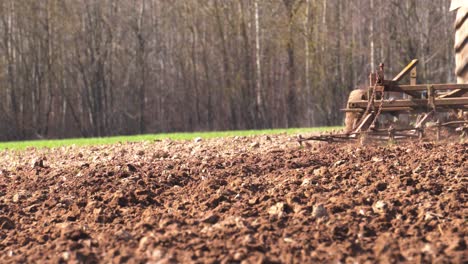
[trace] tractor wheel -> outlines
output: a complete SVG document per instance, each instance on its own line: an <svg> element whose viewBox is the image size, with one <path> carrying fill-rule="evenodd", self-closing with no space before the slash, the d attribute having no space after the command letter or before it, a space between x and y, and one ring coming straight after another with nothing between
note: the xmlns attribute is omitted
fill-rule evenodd
<svg viewBox="0 0 468 264"><path fill-rule="evenodd" d="M457 83L461 83L464 84L468 83L468 45L467 41L468 35L468 21L466 18L468 15L468 6L463 6L458 9L456 17L455 26L455 39L454 43L455 53L455 61L456 67L455 69L457 77Z"/></svg>
<svg viewBox="0 0 468 264"><path fill-rule="evenodd" d="M346 112L345 119L345 133L351 133L354 129L357 122L361 114L357 112ZM352 90L350 94L348 99L348 103L362 100L366 100L367 91L365 90L359 89L357 90Z"/></svg>

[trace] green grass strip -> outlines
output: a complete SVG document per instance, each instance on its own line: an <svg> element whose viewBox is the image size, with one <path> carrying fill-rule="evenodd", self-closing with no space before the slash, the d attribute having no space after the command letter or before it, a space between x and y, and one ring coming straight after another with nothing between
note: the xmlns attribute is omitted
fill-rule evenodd
<svg viewBox="0 0 468 264"><path fill-rule="evenodd" d="M177 140L192 140L198 137L206 139L211 138L217 138L239 136L270 135L284 133L291 134L306 133L330 131L334 129L340 129L343 127L315 127L311 128L300 128L278 129L256 130L219 131L207 132L172 133L152 134L125 136L102 137L96 138L78 138L64 139L42 140L17 141L5 142L0 142L0 150L10 149L11 150L19 150L31 147L38 148L53 148L72 145L83 146L111 144L121 142L131 142L148 141L168 139Z"/></svg>

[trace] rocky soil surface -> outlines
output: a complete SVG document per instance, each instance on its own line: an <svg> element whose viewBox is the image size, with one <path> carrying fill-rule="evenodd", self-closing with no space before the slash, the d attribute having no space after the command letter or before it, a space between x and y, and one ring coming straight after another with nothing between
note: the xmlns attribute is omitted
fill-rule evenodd
<svg viewBox="0 0 468 264"><path fill-rule="evenodd" d="M292 136L280 135L189 141L165 141L99 146L0 152L0 258L2 262L101 263L294 263L392 263L409 262L462 263L467 261L468 175L468 143L409 143L385 146L361 146L349 144L312 144L300 148Z"/></svg>

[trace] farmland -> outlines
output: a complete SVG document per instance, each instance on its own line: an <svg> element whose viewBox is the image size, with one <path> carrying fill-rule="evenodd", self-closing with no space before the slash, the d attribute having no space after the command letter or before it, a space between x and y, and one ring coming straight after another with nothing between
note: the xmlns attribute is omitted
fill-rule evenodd
<svg viewBox="0 0 468 264"><path fill-rule="evenodd" d="M193 140L197 138L205 139L212 138L230 137L237 136L244 136L280 134L309 133L315 132L316 133L329 132L341 129L341 127L314 127L310 128L300 128L278 129L250 130L224 131L199 132L175 133L148 134L142 135L121 136L107 137L85 138L58 139L48 140L11 141L9 142L0 142L0 150L6 149L13 150L20 150L28 148L53 148L74 145L78 146L101 145L106 145L116 143L150 141L154 141L167 139L176 140Z"/></svg>
<svg viewBox="0 0 468 264"><path fill-rule="evenodd" d="M169 139L84 146L70 145L54 148L29 148L21 150L3 150L0 159L0 259L11 262L127 262L159 262L256 263L325 262L358 263L382 261L393 262L462 262L466 259L467 225L467 198L468 144L451 142L446 144L426 142L386 145L323 144L313 143L299 147L293 134L264 135L206 138L195 140L175 140Z"/></svg>

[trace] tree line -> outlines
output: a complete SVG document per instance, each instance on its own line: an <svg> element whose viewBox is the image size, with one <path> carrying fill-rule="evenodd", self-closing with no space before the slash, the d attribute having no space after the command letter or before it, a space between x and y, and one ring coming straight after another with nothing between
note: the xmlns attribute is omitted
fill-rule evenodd
<svg viewBox="0 0 468 264"><path fill-rule="evenodd" d="M81 137L180 131L219 130L334 125L342 124L343 114L338 110L344 107L350 90L367 83L368 75L379 62L384 62L389 75L394 75L413 58L420 59L418 77L420 82L454 82L453 28L454 14L448 11L449 2L444 0L349 0L176 0L172 1L156 0L0 0L0 140L15 140L37 138Z"/></svg>

